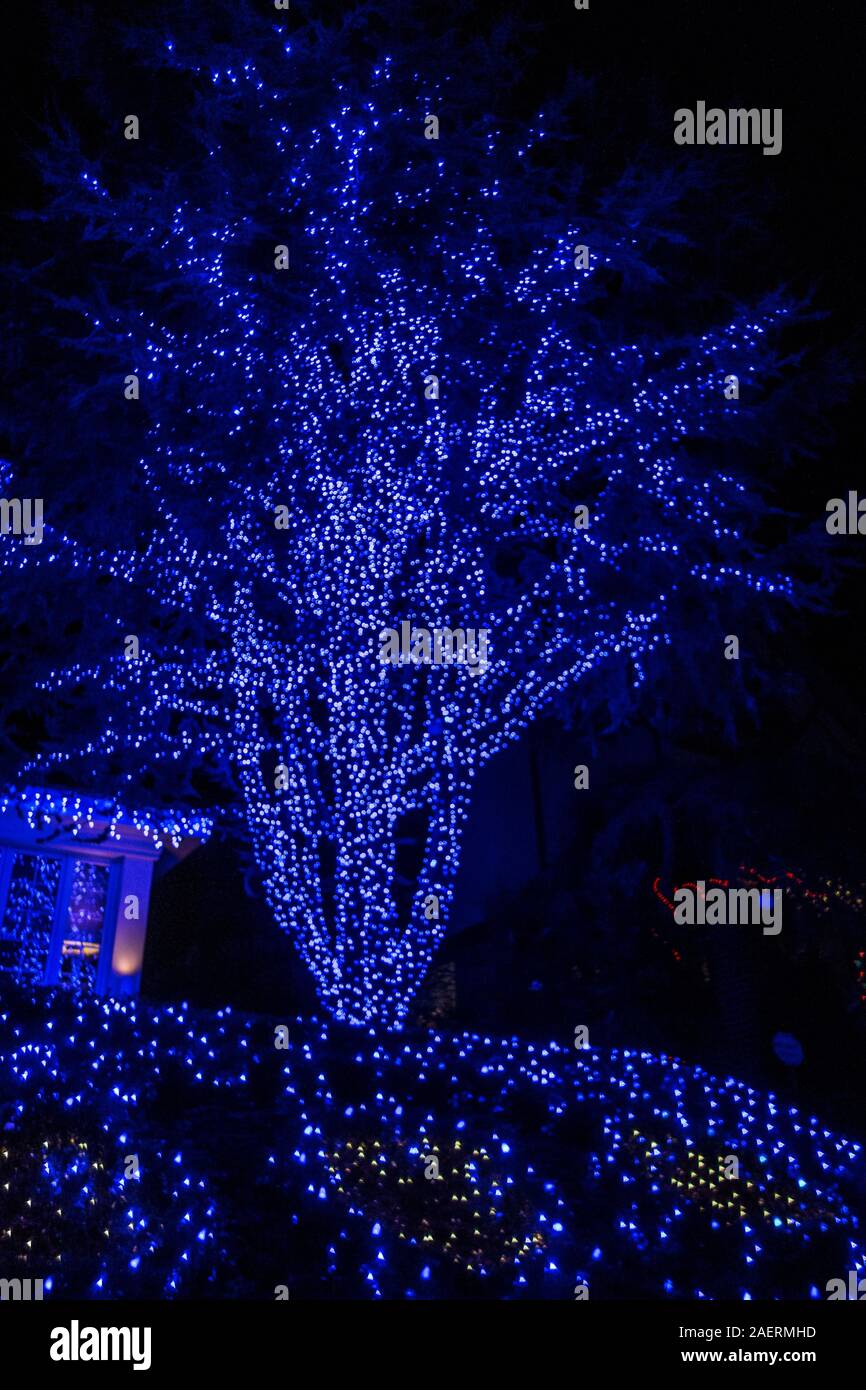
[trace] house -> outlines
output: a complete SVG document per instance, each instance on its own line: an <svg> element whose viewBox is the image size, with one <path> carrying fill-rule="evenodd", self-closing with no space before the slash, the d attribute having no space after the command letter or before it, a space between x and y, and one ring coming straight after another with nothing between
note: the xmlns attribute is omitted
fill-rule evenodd
<svg viewBox="0 0 866 1390"><path fill-rule="evenodd" d="M19 795L0 798L0 977L8 973L21 982L65 987L75 992L121 997L138 993L143 962L152 876L155 866L169 867L197 847L211 831L208 821L176 822L165 829L154 816L119 814L112 804L89 796L27 788Z"/></svg>

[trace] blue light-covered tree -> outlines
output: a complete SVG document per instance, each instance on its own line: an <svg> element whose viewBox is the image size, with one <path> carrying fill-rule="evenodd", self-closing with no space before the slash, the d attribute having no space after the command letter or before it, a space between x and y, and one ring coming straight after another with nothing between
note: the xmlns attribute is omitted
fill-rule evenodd
<svg viewBox="0 0 866 1390"><path fill-rule="evenodd" d="M526 122L502 102L503 38L427 78L421 42L384 38L364 6L337 28L216 6L230 38L182 15L130 38L131 57L153 77L138 103L139 139L123 141L126 108L103 93L103 131L89 155L75 131L58 131L41 169L53 199L36 220L57 254L34 265L27 286L46 290L40 396L21 383L18 451L0 479L4 496L43 495L46 529L41 546L4 536L0 557L10 609L38 590L47 621L14 676L43 724L36 754L17 763L15 782L63 780L100 789L128 807L213 805L246 828L277 926L291 932L329 1011L348 1020L400 1024L444 934L474 778L486 761L578 682L585 710L623 715L661 664L706 662L706 687L722 682L724 640L753 605L793 596L780 559L756 539L768 505L748 471L774 437L784 374L775 342L788 310L776 299L724 313L703 303L681 225L705 178L694 166L609 169L610 149L573 134L574 97ZM489 667L381 664L380 633L402 624L489 630ZM72 592L83 621L63 631L52 621ZM44 405L52 372L57 409Z"/></svg>

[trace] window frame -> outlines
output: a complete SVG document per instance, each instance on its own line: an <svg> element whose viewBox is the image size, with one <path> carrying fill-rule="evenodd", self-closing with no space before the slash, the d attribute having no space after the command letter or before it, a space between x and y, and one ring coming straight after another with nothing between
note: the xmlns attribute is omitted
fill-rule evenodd
<svg viewBox="0 0 866 1390"><path fill-rule="evenodd" d="M68 989L60 980L60 964L71 896L75 860L106 866L108 877L99 946L99 957L93 987L94 994L101 994L105 991L110 973L116 930L117 907L123 866L123 856L88 852L88 848L76 846L62 849L48 848L38 844L0 842L0 925L5 915L15 853L39 855L59 859L61 863L60 878L49 937L44 970L39 984Z"/></svg>

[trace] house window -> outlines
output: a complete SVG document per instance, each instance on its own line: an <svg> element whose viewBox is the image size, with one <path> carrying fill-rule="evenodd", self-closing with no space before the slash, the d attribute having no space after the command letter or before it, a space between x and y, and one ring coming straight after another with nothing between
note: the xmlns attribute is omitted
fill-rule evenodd
<svg viewBox="0 0 866 1390"><path fill-rule="evenodd" d="M43 980L47 966L61 876L61 864L59 858L23 851L2 851L7 888L0 926L0 967L25 984Z"/></svg>
<svg viewBox="0 0 866 1390"><path fill-rule="evenodd" d="M90 993L96 989L101 946L111 884L112 864L70 854L57 854L0 846L0 969L23 984L36 983L65 986L77 993Z"/></svg>
<svg viewBox="0 0 866 1390"><path fill-rule="evenodd" d="M74 864L68 903L64 915L63 936L59 961L59 983L80 992L93 992L95 985L109 885L109 868L107 864L77 859Z"/></svg>

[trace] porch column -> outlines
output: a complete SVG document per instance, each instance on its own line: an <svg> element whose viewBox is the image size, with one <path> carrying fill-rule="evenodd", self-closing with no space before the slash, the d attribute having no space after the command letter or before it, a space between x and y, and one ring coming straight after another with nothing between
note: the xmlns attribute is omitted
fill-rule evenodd
<svg viewBox="0 0 866 1390"><path fill-rule="evenodd" d="M124 854L119 879L119 887L114 908L114 929L106 945L111 953L109 966L99 991L114 997L123 997L138 994L144 951L152 874L157 855L147 856ZM137 911L137 918L126 915Z"/></svg>

